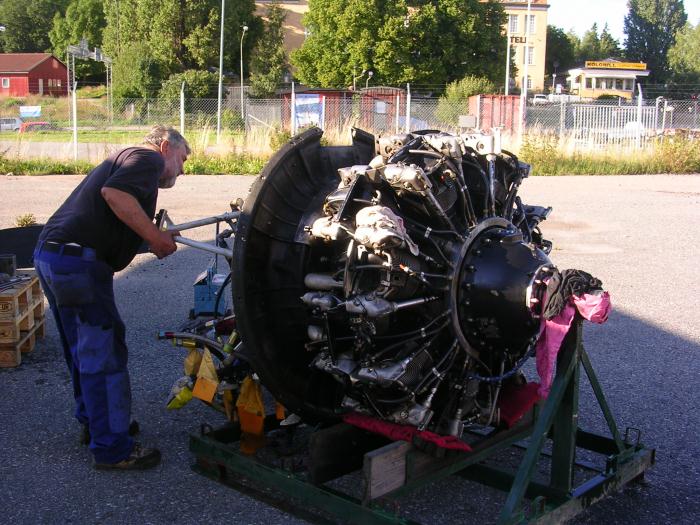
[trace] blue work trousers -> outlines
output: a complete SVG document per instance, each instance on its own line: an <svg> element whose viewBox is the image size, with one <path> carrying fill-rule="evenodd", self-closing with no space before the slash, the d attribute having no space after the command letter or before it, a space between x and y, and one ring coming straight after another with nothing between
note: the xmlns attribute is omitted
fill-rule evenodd
<svg viewBox="0 0 700 525"><path fill-rule="evenodd" d="M70 256L63 245L52 245L50 252L41 241L34 254L35 266L57 325L69 371L72 377L75 401L75 416L80 423L88 425L91 437L90 449L98 463L116 463L127 458L133 447L133 441L128 434L131 406L130 380L127 368L128 352L125 340L125 328L115 304L113 289L113 272L110 266L96 258L94 250L87 248L70 247Z"/></svg>

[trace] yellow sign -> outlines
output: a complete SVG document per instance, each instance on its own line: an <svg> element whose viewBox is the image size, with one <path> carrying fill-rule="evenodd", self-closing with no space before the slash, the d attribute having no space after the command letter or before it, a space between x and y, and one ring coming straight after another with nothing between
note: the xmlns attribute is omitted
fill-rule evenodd
<svg viewBox="0 0 700 525"><path fill-rule="evenodd" d="M637 70L646 70L646 63L628 62L621 62L599 61L585 61L585 68L610 69Z"/></svg>

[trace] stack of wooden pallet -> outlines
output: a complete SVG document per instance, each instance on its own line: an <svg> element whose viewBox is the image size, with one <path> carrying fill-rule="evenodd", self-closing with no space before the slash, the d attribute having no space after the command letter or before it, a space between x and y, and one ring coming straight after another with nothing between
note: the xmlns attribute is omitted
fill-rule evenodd
<svg viewBox="0 0 700 525"><path fill-rule="evenodd" d="M22 353L30 352L34 349L37 337L45 336L44 316L45 312L44 298L37 276L32 272L24 272L16 275L25 279L19 281L10 288L0 291L0 367L15 367L21 363Z"/></svg>

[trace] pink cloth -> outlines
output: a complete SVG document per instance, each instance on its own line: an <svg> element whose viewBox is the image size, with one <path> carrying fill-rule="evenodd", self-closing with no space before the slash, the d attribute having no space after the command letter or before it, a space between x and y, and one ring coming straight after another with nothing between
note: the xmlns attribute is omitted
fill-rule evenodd
<svg viewBox="0 0 700 525"><path fill-rule="evenodd" d="M516 385L512 382L504 385L498 402L501 421L509 428L513 427L540 399L538 393L539 387L539 383L528 383L524 385Z"/></svg>
<svg viewBox="0 0 700 525"><path fill-rule="evenodd" d="M343 420L347 423L362 429L382 435L394 441L401 440L411 443L416 436L427 442L431 442L441 448L468 452L472 450L470 446L466 443L454 436L443 436L430 431L419 431L416 427L407 425L400 425L395 423L379 420L364 414L354 413L348 413L343 416Z"/></svg>
<svg viewBox="0 0 700 525"><path fill-rule="evenodd" d="M545 320L536 347L536 368L541 380L538 392L539 396L544 399L548 396L553 380L553 374L561 344L569 329L577 310L587 320L600 324L606 322L612 306L608 292L604 292L599 295L585 294L581 296L572 296L560 314L549 320Z"/></svg>
<svg viewBox="0 0 700 525"><path fill-rule="evenodd" d="M612 309L609 293L606 291L599 295L584 294L583 296L573 296L573 301L582 317L594 323L601 324L607 321L609 313Z"/></svg>

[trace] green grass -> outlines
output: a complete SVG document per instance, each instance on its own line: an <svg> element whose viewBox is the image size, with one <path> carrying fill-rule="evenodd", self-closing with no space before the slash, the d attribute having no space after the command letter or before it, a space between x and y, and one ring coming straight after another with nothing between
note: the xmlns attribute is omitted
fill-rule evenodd
<svg viewBox="0 0 700 525"><path fill-rule="evenodd" d="M142 141L146 132L145 130L123 131L82 131L78 130L78 142L110 143L123 144L138 143ZM55 131L34 131L21 134L17 132L4 132L0 133L0 141L27 142L71 142L73 138L73 131L63 130Z"/></svg>
<svg viewBox="0 0 700 525"><path fill-rule="evenodd" d="M0 157L0 173L4 174L23 175L40 175L55 174L59 175L66 174L87 174L94 166L90 163L83 161L59 161L47 159L31 159L23 160Z"/></svg>
<svg viewBox="0 0 700 525"><path fill-rule="evenodd" d="M267 159L243 155L230 154L222 157L206 157L202 155L194 155L185 164L185 174L216 175L224 174L247 175L256 175L261 171ZM95 165L87 162L59 161L50 160L32 159L23 160L4 157L0 156L0 173L18 175L50 175L73 174L87 174Z"/></svg>
<svg viewBox="0 0 700 525"><path fill-rule="evenodd" d="M673 173L677 174L700 173L700 141L674 137L656 141L652 146L642 151L628 150L609 151L600 153L594 152L582 152L566 153L560 148L557 137L540 135L525 137L519 151L519 158L532 165L533 174L549 176L564 175L616 175L661 174Z"/></svg>
<svg viewBox="0 0 700 525"><path fill-rule="evenodd" d="M213 156L193 155L185 164L185 174L192 174L214 175L221 174L256 175L260 172L266 163L266 159L245 155L230 154L222 157Z"/></svg>

